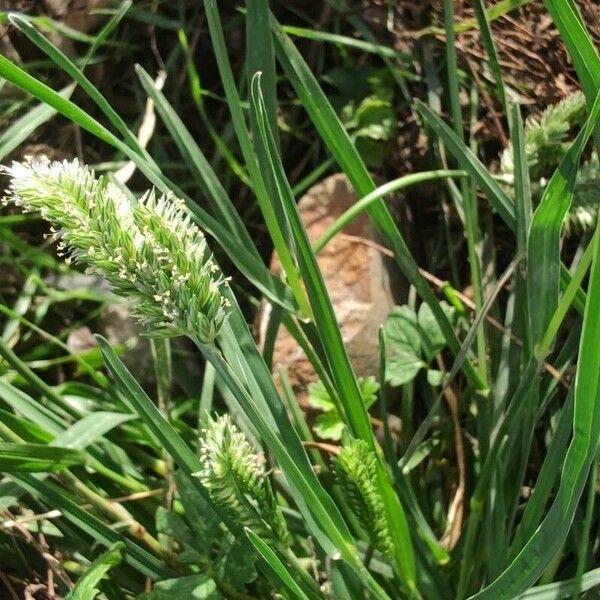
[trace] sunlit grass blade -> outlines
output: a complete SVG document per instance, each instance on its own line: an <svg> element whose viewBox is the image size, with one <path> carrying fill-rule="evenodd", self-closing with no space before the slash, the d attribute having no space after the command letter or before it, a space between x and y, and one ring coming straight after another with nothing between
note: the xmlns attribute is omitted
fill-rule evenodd
<svg viewBox="0 0 600 600"><path fill-rule="evenodd" d="M597 230L585 250L573 275L571 280L565 288L554 313L543 336L538 345L538 351L540 356L544 356L552 345L560 327L562 324L570 308L576 304L577 293L582 289L581 286L587 274L593 259L593 255L596 241L594 237L599 235Z"/></svg>
<svg viewBox="0 0 600 600"><path fill-rule="evenodd" d="M526 506L512 542L510 554L511 559L519 552L533 533L541 520L551 492L558 478L560 471L560 466L566 450L572 430L573 408L573 393L570 393L562 409L561 415L548 448L544 462L538 474L538 481Z"/></svg>
<svg viewBox="0 0 600 600"><path fill-rule="evenodd" d="M549 12L572 59L580 82L590 107L594 101L600 89L600 56L578 10L576 3L572 0L544 0L544 4Z"/></svg>
<svg viewBox="0 0 600 600"><path fill-rule="evenodd" d="M277 145L279 148L279 133L277 125L277 108L276 77L275 61L272 37L270 27L270 20L269 5L261 0L246 0L246 62L246 69L248 81L248 88L250 88L252 78L257 72L261 72L261 81L267 119Z"/></svg>
<svg viewBox="0 0 600 600"><path fill-rule="evenodd" d="M493 39L486 12L482 0L473 0L473 5L480 32L481 38L487 54L491 71L493 75L496 85L496 90L504 112L507 117L509 111L506 90L496 49Z"/></svg>
<svg viewBox="0 0 600 600"><path fill-rule="evenodd" d="M534 345L538 343L544 334L558 305L560 261L560 237L563 223L572 201L581 155L597 124L600 117L600 96L598 94L586 123L569 149L560 165L554 173L533 215L528 242L528 301L530 306L536 308L530 312L531 330Z"/></svg>
<svg viewBox="0 0 600 600"><path fill-rule="evenodd" d="M309 597L295 581L285 566L272 549L260 537L250 530L246 528L246 535L250 541L271 569L275 579L274 584L280 591L286 590L294 598L298 600L309 600ZM314 598L321 597L315 595Z"/></svg>
<svg viewBox="0 0 600 600"><path fill-rule="evenodd" d="M127 400L145 425L169 452L178 466L189 476L201 470L201 464L198 458L168 422L165 417L158 409L123 365L106 340L100 336L96 336L98 344L107 365L122 390L127 396ZM206 493L198 481L197 486L208 501Z"/></svg>
<svg viewBox="0 0 600 600"><path fill-rule="evenodd" d="M586 504L582 530L577 550L577 565L575 581L572 600L578 600L582 591L582 582L584 572L587 566L589 551L591 532L597 493L598 465L599 458L597 452L590 469Z"/></svg>
<svg viewBox="0 0 600 600"><path fill-rule="evenodd" d="M0 442L0 471L7 473L59 472L71 466L84 464L86 460L85 454L73 449L37 444L23 444L7 442Z"/></svg>
<svg viewBox="0 0 600 600"><path fill-rule="evenodd" d="M273 201L273 191L270 187L271 182L264 179L259 167L255 151L253 147L241 105L240 97L238 92L229 60L217 4L215 0L204 0L205 11L212 42L221 78L239 145L246 164L254 192L286 278L301 311L307 314L308 306L304 291L301 285L297 266L294 262L288 243L287 223L282 219L281 208L278 202Z"/></svg>
<svg viewBox="0 0 600 600"><path fill-rule="evenodd" d="M80 86L97 105L115 128L123 137L126 142L134 151L142 156L152 165L153 161L146 150L140 146L139 142L122 119L107 100L82 72L65 54L34 28L30 21L24 19L14 14L9 16L9 22L24 34L45 53Z"/></svg>
<svg viewBox="0 0 600 600"><path fill-rule="evenodd" d="M298 255L298 260L315 320L319 325L319 335L327 356L331 376L336 383L338 393L343 392L342 400L346 419L355 436L363 439L372 445L373 437L369 420L341 335L322 275L311 247L292 193L284 173L272 134L269 130L265 109L260 87L260 77L258 73L252 80L252 106L259 129L259 138L256 142L265 158L261 166L272 179L288 220Z"/></svg>
<svg viewBox="0 0 600 600"><path fill-rule="evenodd" d="M170 133L194 178L201 188L212 210L213 214L227 224L232 234L238 237L240 242L250 252L259 258L256 247L232 202L205 156L179 116L171 106L162 92L157 89L152 79L141 66L137 64L136 72L145 91L154 101L156 109Z"/></svg>
<svg viewBox="0 0 600 600"><path fill-rule="evenodd" d="M379 55L386 58L391 59L398 58L399 54L396 50L385 45L363 40L348 36L307 28L288 25L282 25L282 29L287 35L328 43L344 46Z"/></svg>
<svg viewBox="0 0 600 600"><path fill-rule="evenodd" d="M317 254L322 251L327 244L339 233L361 214L368 210L369 206L390 194L408 187L431 181L453 177L467 177L467 172L459 170L447 170L441 169L437 170L408 174L388 182L380 186L372 192L359 200L349 208L333 222L314 245L314 250Z"/></svg>
<svg viewBox="0 0 600 600"><path fill-rule="evenodd" d="M261 167L270 170L288 220L298 254L298 261L316 322L331 374L344 409L346 420L355 436L366 441L372 449L376 448L368 414L348 356L328 293L314 253L304 227L275 144L275 140L270 132L260 86L260 77L258 73L252 80L252 106L261 136L255 142L260 145L267 162ZM389 515L394 515L389 527L394 536L394 545L399 573L410 589L416 585L416 574L412 543L405 514L391 486L386 472L380 463L380 487Z"/></svg>
<svg viewBox="0 0 600 600"><path fill-rule="evenodd" d="M570 598L576 590L576 579L565 580L533 587L520 596L522 600L558 600ZM579 590L582 593L592 590L600 585L600 567L585 573L582 578Z"/></svg>
<svg viewBox="0 0 600 600"><path fill-rule="evenodd" d="M106 43L108 39L128 13L133 4L133 0L122 0L118 7L96 35L94 40L90 46L86 55L83 69L95 55L102 46Z"/></svg>
<svg viewBox="0 0 600 600"><path fill-rule="evenodd" d="M20 145L37 128L51 119L56 114L56 110L46 104L41 104L29 110L3 131L0 135L0 160L2 160ZM58 93L68 99L75 88L75 84L71 84Z"/></svg>
<svg viewBox="0 0 600 600"><path fill-rule="evenodd" d="M274 35L276 57L283 68L314 125L332 154L349 179L356 193L360 196L365 196L375 190L376 186L337 115L303 58L272 16L271 22ZM443 332L452 353L458 352L459 344L454 331L432 290L420 274L417 264L384 203L380 201L370 206L368 213L380 235L393 251L400 268L409 281L413 284L422 298L430 307ZM485 387L468 360L465 364L465 373L477 388Z"/></svg>
<svg viewBox="0 0 600 600"><path fill-rule="evenodd" d="M523 342L523 356L518 359L522 364L528 362L531 356L532 348L531 334L527 293L527 244L532 216L532 203L531 186L526 151L524 125L519 105L511 105L509 109L509 125L513 149L514 181L516 241L517 251L522 258L522 267L517 270L515 278L515 317L513 321L513 330ZM509 362L514 355L509 348L507 355ZM506 343L510 343L507 339Z"/></svg>

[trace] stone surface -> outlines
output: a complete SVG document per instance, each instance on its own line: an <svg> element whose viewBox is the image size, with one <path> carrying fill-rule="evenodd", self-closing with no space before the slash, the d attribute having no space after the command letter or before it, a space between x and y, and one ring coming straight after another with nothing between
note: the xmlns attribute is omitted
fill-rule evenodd
<svg viewBox="0 0 600 600"><path fill-rule="evenodd" d="M359 376L378 375L379 366L378 347L378 328L386 319L394 304L388 273L384 263L384 257L377 248L378 240L368 217L364 214L356 219L342 232L335 237L317 257L354 369ZM311 242L316 242L334 221L358 200L344 174L334 174L311 188L300 200L298 205ZM291 384L301 402L305 399L307 385L316 379L316 375L308 360L293 338L281 327L276 340L273 359L274 371L280 365L286 367ZM266 307L259 316L259 344L262 345L271 307ZM275 273L280 271L279 262L275 255L270 266Z"/></svg>

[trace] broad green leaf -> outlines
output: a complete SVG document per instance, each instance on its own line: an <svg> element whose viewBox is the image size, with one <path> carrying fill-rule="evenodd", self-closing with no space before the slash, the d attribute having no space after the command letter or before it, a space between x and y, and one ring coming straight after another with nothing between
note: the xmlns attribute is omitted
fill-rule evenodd
<svg viewBox="0 0 600 600"><path fill-rule="evenodd" d="M345 425L335 409L318 415L315 419L313 430L316 435L321 438L337 441L341 440Z"/></svg>
<svg viewBox="0 0 600 600"><path fill-rule="evenodd" d="M412 381L420 370L427 367L428 362L432 360L436 354L446 346L446 341L438 322L427 304L423 303L416 314L414 310L407 305L397 306L392 310L384 327L387 341L386 346L386 379L392 386L400 386ZM445 303L441 301L440 305L449 321L453 321L454 311Z"/></svg>
<svg viewBox="0 0 600 600"><path fill-rule="evenodd" d="M311 406L326 412L330 411L335 409L335 404L330 395L326 387L321 380L308 384L308 401Z"/></svg>
<svg viewBox="0 0 600 600"><path fill-rule="evenodd" d="M416 356L420 356L421 350L421 334L417 320L417 316L412 308L407 305L395 306L391 311L385 324L385 330L388 349L393 347Z"/></svg>
<svg viewBox="0 0 600 600"><path fill-rule="evenodd" d="M326 387L321 381L317 381L308 385L308 401L310 405L323 411L323 414L320 414L316 417L313 429L316 434L322 438L337 441L341 439L344 428L344 423L337 410L336 405L329 394ZM372 375L369 377L359 377L358 382L361 394L364 404L367 409L377 400L377 392L380 388L379 384Z"/></svg>
<svg viewBox="0 0 600 600"><path fill-rule="evenodd" d="M420 340L423 354L427 362L431 361L438 353L446 347L446 341L437 321L428 304L423 303L419 308L417 314L417 321L420 334ZM439 303L447 316L448 320L452 323L456 322L456 318L455 310L443 301Z"/></svg>
<svg viewBox="0 0 600 600"><path fill-rule="evenodd" d="M413 380L421 369L426 368L426 363L419 357L402 349L393 349L389 348L386 360L386 381L393 386L401 386Z"/></svg>
<svg viewBox="0 0 600 600"><path fill-rule="evenodd" d="M24 444L4 442L0 442L0 472L10 473L59 472L71 466L85 464L87 456L83 453L72 449L40 444Z"/></svg>
<svg viewBox="0 0 600 600"><path fill-rule="evenodd" d="M119 564L122 560L122 553L125 548L125 544L121 542L117 542L105 552L96 558L85 570L78 580L74 588L65 598L65 600L92 600L96 597L100 590L96 587L104 575L113 567Z"/></svg>

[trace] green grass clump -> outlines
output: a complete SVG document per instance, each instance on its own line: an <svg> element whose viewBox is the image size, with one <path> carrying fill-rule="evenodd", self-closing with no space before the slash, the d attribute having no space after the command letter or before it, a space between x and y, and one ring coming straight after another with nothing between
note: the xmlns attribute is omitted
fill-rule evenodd
<svg viewBox="0 0 600 600"><path fill-rule="evenodd" d="M600 436L600 270L597 226L598 128L600 117L600 59L573 0L546 0L545 6L572 58L583 91L524 123L488 22L514 9L514 2L474 3L475 17L467 26L479 28L491 79L483 81L459 70L453 1L444 1L445 47L408 56L380 42L365 22L342 2L331 3L331 33L314 27L303 11L284 7L276 14L307 26L281 26L264 1L249 0L224 23L215 0L190 8L189 3L149 3L116 2L98 34L80 35L49 19L3 14L46 58L22 65L0 55L0 77L14 100L1 103L0 160L4 161L38 127L46 137L57 113L76 128L85 158L105 162L87 166L82 159L15 161L4 167L7 213L0 215L0 460L0 591L11 594L50 569L56 594L68 598L202 598L248 600L261 598L442 599L574 598L598 585L597 443ZM318 260L319 252L360 214L367 213L378 235L377 248L391 256L408 292L379 330L379 378L355 372ZM74 343L116 299L102 284L91 287L80 271L104 279L142 324L151 349L140 359L154 368L149 382L135 363L121 361L123 346L96 335L95 345ZM335 168L343 171L360 199L313 245L296 204L303 189ZM111 101L124 89L96 86L86 74L91 63L121 59L138 46L123 37L140 23L153 30L153 53L143 52L126 85L140 118L125 122ZM279 388L272 374L274 341L281 326L294 338L319 378L309 389L309 403L322 412L313 420L283 375ZM418 250L403 234L386 201L395 190L415 199ZM478 139L481 106L500 106L493 125L511 141L501 153L502 173L493 172L498 149ZM410 158L427 167L397 178L393 141L420 140ZM270 304L260 351L248 325L250 307ZM86 46L82 57L70 58L42 33L49 28ZM246 28L242 60L230 61L229 32ZM320 84L338 81L337 106L356 107L344 122ZM214 69L193 55L196 31L215 54ZM316 50L310 65L288 34L310 39ZM160 48L167 84L147 74ZM274 247L282 274L271 273L262 257ZM72 85L56 92L58 77L81 87L75 102ZM376 79L361 76L356 60L365 60ZM368 164L388 183L377 186ZM209 135L197 133L196 113Z"/></svg>

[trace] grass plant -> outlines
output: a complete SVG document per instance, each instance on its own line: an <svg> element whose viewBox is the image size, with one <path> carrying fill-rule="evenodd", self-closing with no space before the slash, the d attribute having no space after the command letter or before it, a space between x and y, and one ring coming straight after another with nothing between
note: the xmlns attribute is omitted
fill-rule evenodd
<svg viewBox="0 0 600 600"><path fill-rule="evenodd" d="M7 126L0 136L8 213L0 215L0 269L14 269L19 289L0 296L0 574L52 572L56 595L74 600L133 598L295 598L490 600L575 598L600 585L597 481L600 411L600 266L596 195L586 195L586 227L566 229L586 182L595 182L600 139L600 58L574 0L545 0L545 7L572 59L583 93L527 122L503 76L490 22L527 2L473 3L475 19L457 24L452 1L444 2L442 32L448 40L437 70L384 45L343 2L330 2L337 29L329 31L279 22L265 1L249 0L226 19L216 0L204 0L188 24L186 2L178 2L180 19L164 17L152 2L116 2L97 35L77 34L59 23L12 12L1 16L47 59L59 85L41 69L0 56L0 78L21 95L18 105L1 105ZM380 332L380 382L356 376L318 260L318 253L353 220L366 213L410 290L407 303L396 308ZM299 39L340 54L364 52L384 70L399 100L433 147L431 168L377 184L360 150L388 140L390 101L374 127L347 131L332 98L295 43ZM146 23L174 41L164 63L168 85L182 72L207 136L199 140L168 89L162 89L141 64L130 72L138 97L153 104L159 131L147 146L86 72L101 52L125 52L118 28L132 20ZM119 349L97 334L95 347L79 353L66 343L69 327L51 332L46 315L73 301L86 308L83 325L116 298L121 296L151 339L155 383L149 387L125 366ZM420 264L388 205L389 194L434 181L445 182L460 231L448 231L448 262ZM502 154L503 175L493 172L478 144L462 98L469 91L476 116L478 89L459 72L454 40L466 28L479 30L491 76L484 93L493 96L511 141ZM280 389L272 373L270 350L279 329L285 327L304 351L319 377L312 399L335 428L334 444L315 441L316 432L284 378ZM346 175L359 199L312 245L297 206L298 190L334 166ZM20 144L58 114L111 159L106 173L76 158L8 160ZM193 56L194 27L203 23L210 38L216 67L210 91ZM105 279L111 290L59 289L45 274L73 275L84 270ZM286 153L291 138L302 140L316 155L303 180L291 176ZM264 353L257 347L247 317L247 306L261 302L271 305ZM280 259L281 276L269 271L247 215L253 215ZM231 64L228 31L241 23L246 34L243 68ZM58 256L20 233L40 219L50 224L46 247L58 242ZM190 376L178 363L176 337L187 337L200 370ZM74 38L86 48L80 61L66 55L47 31ZM410 96L410 84L423 73L430 87L426 102ZM111 166L131 164L136 177L120 181ZM67 364L63 381L50 378L51 368ZM290 127L281 116L291 106L298 120ZM401 434L392 433L389 420L401 416ZM219 106L220 121L213 122L207 101ZM453 275L442 281L430 272L437 268ZM1 576L0 585L13 589L10 577ZM433 76L447 83L436 93ZM49 548L62 559L45 561ZM473 301L460 289L471 285Z"/></svg>

